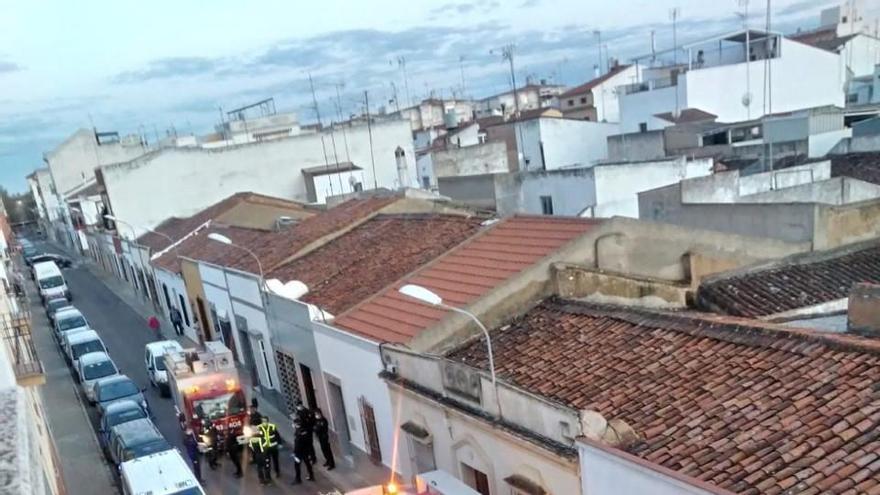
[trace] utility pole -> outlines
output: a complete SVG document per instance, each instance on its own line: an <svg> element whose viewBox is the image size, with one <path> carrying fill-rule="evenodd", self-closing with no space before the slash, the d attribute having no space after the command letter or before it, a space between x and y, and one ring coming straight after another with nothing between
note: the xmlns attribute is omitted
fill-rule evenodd
<svg viewBox="0 0 880 495"><path fill-rule="evenodd" d="M377 179L375 165L373 143L371 127L371 118L369 102L368 95L368 91L364 90L364 96L367 122L368 128L368 132L370 148L370 155L372 168L372 172L374 183L374 189L378 189Z"/></svg>
<svg viewBox="0 0 880 495"><path fill-rule="evenodd" d="M309 71L308 75L311 91L313 99L313 108L316 114L316 116L319 126L319 128L322 127L322 122L318 104L315 90L312 77Z"/></svg>
<svg viewBox="0 0 880 495"><path fill-rule="evenodd" d="M342 125L343 137L346 154L347 161L351 162L351 161L347 139L347 135L345 127L344 116L342 111L342 107L341 94L340 92L341 88L344 88L344 82L342 83L337 83L334 85L336 90L336 98L337 112L339 121Z"/></svg>
<svg viewBox="0 0 880 495"><path fill-rule="evenodd" d="M463 66L464 56L460 54L459 59L459 63L461 83L461 90L462 98L464 98L466 93L466 87L464 70Z"/></svg>
<svg viewBox="0 0 880 495"><path fill-rule="evenodd" d="M407 99L406 106L408 107L412 105L408 83L408 77L406 67L406 61L405 57L401 55L397 57L397 61L398 65L402 70L403 75L404 79L405 88L405 92Z"/></svg>
<svg viewBox="0 0 880 495"><path fill-rule="evenodd" d="M679 7L670 8L670 15L672 22L673 46L673 60L675 68L673 70L673 74L676 79L675 84L675 111L673 116L677 118L680 112L679 93L677 85L678 46L677 43L677 22L680 12Z"/></svg>
<svg viewBox="0 0 880 495"><path fill-rule="evenodd" d="M743 103L747 111L747 120L751 120L750 109L751 104L750 79L750 32L748 24L748 8L749 0L737 0L737 3L743 8L743 12L738 14L742 19L745 32L745 46L746 80L746 93L743 97Z"/></svg>
<svg viewBox="0 0 880 495"><path fill-rule="evenodd" d="M399 104L398 95L396 84L392 81L390 83L392 89L393 99L395 104L396 110L399 113L401 109Z"/></svg>
<svg viewBox="0 0 880 495"><path fill-rule="evenodd" d="M515 116L519 117L520 113L519 104L518 93L515 76L515 67L514 63L515 51L515 44L508 44L502 48L502 59L509 61L509 67L514 99L515 109Z"/></svg>

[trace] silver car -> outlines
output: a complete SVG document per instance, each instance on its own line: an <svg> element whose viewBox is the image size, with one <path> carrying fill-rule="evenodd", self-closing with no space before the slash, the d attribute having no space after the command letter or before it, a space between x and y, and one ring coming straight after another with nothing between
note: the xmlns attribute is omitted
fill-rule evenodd
<svg viewBox="0 0 880 495"><path fill-rule="evenodd" d="M90 404L95 403L95 393L94 386L96 382L102 379L119 374L118 369L115 364L106 352L92 352L80 356L77 369L77 376L83 390Z"/></svg>

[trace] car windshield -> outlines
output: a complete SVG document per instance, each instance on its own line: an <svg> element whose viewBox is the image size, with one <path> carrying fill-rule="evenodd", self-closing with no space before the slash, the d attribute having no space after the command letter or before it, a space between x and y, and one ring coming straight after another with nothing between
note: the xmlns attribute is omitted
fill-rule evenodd
<svg viewBox="0 0 880 495"><path fill-rule="evenodd" d="M84 378L87 380L92 380L112 375L116 373L115 367L111 361L107 360L91 364L84 366L83 371Z"/></svg>
<svg viewBox="0 0 880 495"><path fill-rule="evenodd" d="M32 247L24 247L23 249L23 253L26 257L30 257L36 254L36 249Z"/></svg>
<svg viewBox="0 0 880 495"><path fill-rule="evenodd" d="M245 410L245 402L244 397L241 391L226 394L217 397L198 400L193 402L195 412L200 418L212 420L243 413Z"/></svg>
<svg viewBox="0 0 880 495"><path fill-rule="evenodd" d="M71 348L73 359L77 359L81 356L88 353L93 352L102 352L107 351L100 340L92 340L90 341L84 342L72 345Z"/></svg>
<svg viewBox="0 0 880 495"><path fill-rule="evenodd" d="M125 460L128 460L141 457L155 453L171 449L170 445L164 438L153 440L137 445L126 451Z"/></svg>
<svg viewBox="0 0 880 495"><path fill-rule="evenodd" d="M106 420L108 429L118 425L139 419L142 419L147 417L146 413L139 407L133 407L114 414L108 414Z"/></svg>
<svg viewBox="0 0 880 495"><path fill-rule="evenodd" d="M51 313L63 307L69 306L69 302L65 299L55 299L50 301L48 305Z"/></svg>
<svg viewBox="0 0 880 495"><path fill-rule="evenodd" d="M166 369L164 361L164 359L160 356L161 357L157 357L154 359L155 365L156 370L163 371L167 370Z"/></svg>
<svg viewBox="0 0 880 495"><path fill-rule="evenodd" d="M58 324L60 329L64 331L74 328L84 327L87 326L86 320L81 315L77 315L66 318L60 319Z"/></svg>
<svg viewBox="0 0 880 495"><path fill-rule="evenodd" d="M64 284L64 279L60 276L57 275L49 277L40 279L39 284L41 289L46 289L58 287Z"/></svg>
<svg viewBox="0 0 880 495"><path fill-rule="evenodd" d="M98 392L99 398L98 396L99 401L104 402L134 395L140 392L137 386L129 380L121 380L106 384L102 384Z"/></svg>

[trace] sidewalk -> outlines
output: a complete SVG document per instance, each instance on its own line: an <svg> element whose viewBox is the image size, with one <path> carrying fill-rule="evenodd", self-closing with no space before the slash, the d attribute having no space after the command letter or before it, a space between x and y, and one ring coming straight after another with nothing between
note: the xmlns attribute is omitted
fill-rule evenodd
<svg viewBox="0 0 880 495"><path fill-rule="evenodd" d="M315 445L319 463L315 466L316 475L328 480L343 492L365 487L384 484L389 480L390 472L385 466L373 464L364 454L354 459L339 455L340 450L334 437L332 438L336 467L333 471L328 471L321 466L324 460L317 445ZM126 304L146 320L150 316L156 315L160 320L163 333L167 339L175 339L185 347L195 347L196 343L184 336L175 336L171 324L162 314L157 314L150 302L146 300L130 286L105 270L88 257L77 256L77 261L112 291ZM283 439L289 442L294 438L292 421L287 415L275 407L256 390L251 389L249 395L257 397L259 404L259 411L276 424ZM242 383L250 383L248 371L242 368L238 368ZM281 452L282 457L288 457L293 454L288 448Z"/></svg>

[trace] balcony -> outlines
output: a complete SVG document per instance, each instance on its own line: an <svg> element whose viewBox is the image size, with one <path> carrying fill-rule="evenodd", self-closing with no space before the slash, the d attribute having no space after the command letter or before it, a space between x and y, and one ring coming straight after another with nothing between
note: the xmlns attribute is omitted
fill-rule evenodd
<svg viewBox="0 0 880 495"><path fill-rule="evenodd" d="M5 308L6 312L0 313L0 327L2 327L2 337L11 366L14 371L17 383L21 386L33 386L45 383L45 376L43 368L36 351L31 332L30 314L27 310L27 301L23 299L18 299L11 295L3 295L2 298L6 299Z"/></svg>
<svg viewBox="0 0 880 495"><path fill-rule="evenodd" d="M629 84L622 86L624 94L631 94L655 90L675 86L677 83L677 78L673 77L669 77L667 78L663 78L653 79L641 82Z"/></svg>

